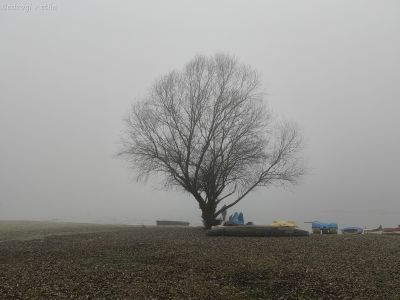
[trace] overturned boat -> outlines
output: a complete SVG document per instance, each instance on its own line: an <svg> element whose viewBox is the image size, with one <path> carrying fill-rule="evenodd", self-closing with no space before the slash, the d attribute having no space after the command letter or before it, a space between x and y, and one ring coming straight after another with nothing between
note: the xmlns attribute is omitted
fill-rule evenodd
<svg viewBox="0 0 400 300"><path fill-rule="evenodd" d="M297 228L298 226L298 225L295 221L287 220L274 220L270 225L270 226L279 227L288 227Z"/></svg>
<svg viewBox="0 0 400 300"><path fill-rule="evenodd" d="M189 222L181 221L162 220L157 220L156 222L157 226L189 226L190 223Z"/></svg>
<svg viewBox="0 0 400 300"><path fill-rule="evenodd" d="M400 224L398 227L392 228L383 228L382 230L382 234L398 235L400 235Z"/></svg>
<svg viewBox="0 0 400 300"><path fill-rule="evenodd" d="M382 234L382 225L381 225L378 227L373 229L369 229L365 228L364 231L365 234Z"/></svg>
<svg viewBox="0 0 400 300"><path fill-rule="evenodd" d="M338 224L336 223L326 223L318 221L313 221L311 222L304 222L307 223L311 223L312 225L312 230L313 234L337 234L338 230Z"/></svg>
<svg viewBox="0 0 400 300"><path fill-rule="evenodd" d="M230 215L228 221L224 223L224 225L229 226L233 226L244 225L244 217L242 212L238 213L239 212L236 212L232 215Z"/></svg>
<svg viewBox="0 0 400 300"><path fill-rule="evenodd" d="M356 226L349 226L351 227L346 227L341 229L342 233L345 234L362 234L364 230L363 228Z"/></svg>
<svg viewBox="0 0 400 300"><path fill-rule="evenodd" d="M298 229L294 227L283 226L281 227L277 226L273 226L247 225L240 225L238 226L214 226L209 230L207 231L207 235L212 236L245 236L268 237L296 236L308 236L309 232L304 230Z"/></svg>

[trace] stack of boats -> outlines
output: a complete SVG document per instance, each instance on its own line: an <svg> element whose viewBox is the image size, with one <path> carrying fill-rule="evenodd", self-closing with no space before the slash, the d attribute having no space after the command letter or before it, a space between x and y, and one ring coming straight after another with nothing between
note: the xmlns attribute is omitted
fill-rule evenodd
<svg viewBox="0 0 400 300"><path fill-rule="evenodd" d="M214 226L206 233L211 236L309 236L309 231L299 229L295 221L274 221L269 225L254 225L252 222L244 223L243 213L235 213L229 217L229 220L222 225ZM393 228L384 228L380 225L379 227L371 229L354 226L345 227L341 229L342 233L347 235L358 234L381 234L400 235L400 226ZM318 221L314 221L305 223L312 223L312 232L315 234L338 234L338 223L326 223Z"/></svg>
<svg viewBox="0 0 400 300"><path fill-rule="evenodd" d="M361 233L368 234L378 234L391 235L395 235L399 234L400 236L400 224L398 227L390 228L383 228L381 224L379 227L372 229L363 228L355 226L351 227L347 227L342 229L342 233L345 234L363 234Z"/></svg>
<svg viewBox="0 0 400 300"><path fill-rule="evenodd" d="M359 227L360 226L351 226L342 228L341 231L344 234L389 234L393 235L400 234L400 226L393 228L383 228L381 224L379 227L371 229ZM312 222L312 227L313 233L318 234L336 234L338 228L336 223L325 223L314 221L316 222Z"/></svg>
<svg viewBox="0 0 400 300"><path fill-rule="evenodd" d="M270 237L287 236L307 236L309 235L308 231L302 230L297 228L297 224L293 221L275 221L269 225L254 225L250 222L245 225L228 223L227 225L222 225L214 226L209 230L207 232L208 235L213 236L260 236Z"/></svg>

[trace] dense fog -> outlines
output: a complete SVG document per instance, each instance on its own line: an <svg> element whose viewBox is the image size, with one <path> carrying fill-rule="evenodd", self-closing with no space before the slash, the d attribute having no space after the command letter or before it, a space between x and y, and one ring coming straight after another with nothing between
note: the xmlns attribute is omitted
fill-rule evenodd
<svg viewBox="0 0 400 300"><path fill-rule="evenodd" d="M258 189L228 212L243 211L245 220L267 225L276 219L292 219L300 222L316 220L335 221L341 225L396 226L400 223L400 187L398 183L400 163L400 103L400 3L396 1L226 1L56 1L51 3L28 1L16 6L14 1L5 0L0 8L0 219L54 220L109 223L154 224L157 219L187 220L194 224L201 224L200 211L194 199L176 190L162 191L159 177L137 183L135 173L122 161L115 158L124 124L123 120L133 103L144 96L155 79L176 68L181 68L197 54L212 55L217 52L229 53L260 71L268 102L275 114L297 122L307 143L304 152L309 172L296 187Z"/></svg>

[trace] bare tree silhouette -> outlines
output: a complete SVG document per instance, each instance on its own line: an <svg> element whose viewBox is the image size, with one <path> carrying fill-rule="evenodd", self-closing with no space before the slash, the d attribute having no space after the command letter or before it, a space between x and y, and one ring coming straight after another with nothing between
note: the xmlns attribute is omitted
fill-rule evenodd
<svg viewBox="0 0 400 300"><path fill-rule="evenodd" d="M191 194L198 203L201 210L204 226L208 228L217 223L217 217L225 210L235 205L257 187L288 183L294 183L303 173L302 162L298 154L301 147L301 138L295 126L287 122L275 120L264 102L258 73L249 66L241 64L233 57L223 54L218 54L212 57L198 56L188 63L182 71L173 71L156 81L145 98L134 105L126 121L126 130L119 155L128 161L139 174L138 178L158 173L163 175L167 187L175 186Z"/></svg>

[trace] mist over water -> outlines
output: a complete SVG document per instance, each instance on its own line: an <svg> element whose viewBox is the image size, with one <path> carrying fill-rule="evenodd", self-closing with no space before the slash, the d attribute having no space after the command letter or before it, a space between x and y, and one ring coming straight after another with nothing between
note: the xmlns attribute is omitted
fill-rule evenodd
<svg viewBox="0 0 400 300"><path fill-rule="evenodd" d="M292 219L300 222L317 220L338 222L340 227L347 225L396 226L400 223L400 187L398 183L400 164L400 121L398 117L400 92L400 3L396 1L330 1L299 1L290 3L285 1L206 1L191 3L185 1L149 2L57 1L51 9L39 8L34 0L31 9L13 9L7 6L0 7L0 219L50 220L107 223L154 224L157 219L186 220L197 226L201 224L200 211L194 199L175 190L167 191L160 189L159 178L151 178L146 182L136 182L135 175L124 162L116 159L123 122L131 104L144 95L156 78L176 68L180 68L198 53L209 55L222 51L237 56L239 60L260 71L269 103L276 114L298 123L306 142L304 154L310 170L298 186L285 189L275 188L257 190L228 212L243 211L246 221L253 221L257 224L268 224L277 219Z"/></svg>

